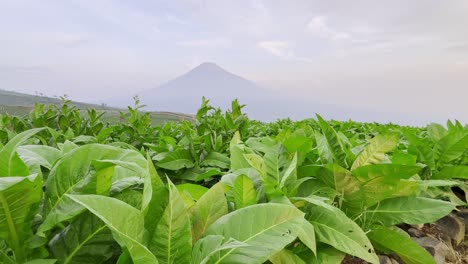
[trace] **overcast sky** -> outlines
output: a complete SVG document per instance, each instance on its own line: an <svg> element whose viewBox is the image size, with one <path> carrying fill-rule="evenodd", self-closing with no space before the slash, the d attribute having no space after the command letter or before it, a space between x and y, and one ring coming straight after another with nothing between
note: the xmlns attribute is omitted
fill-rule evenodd
<svg viewBox="0 0 468 264"><path fill-rule="evenodd" d="M387 111L425 115L434 119L455 118L468 123L468 0L394 0L390 1L358 0L324 0L320 1L304 0L263 1L259 0L148 0L144 1L56 0L0 0L0 88L31 93L37 91L49 95L68 95L74 100L93 101L152 88L180 74L205 61L212 61L229 71L259 83L266 88L330 103Z"/></svg>

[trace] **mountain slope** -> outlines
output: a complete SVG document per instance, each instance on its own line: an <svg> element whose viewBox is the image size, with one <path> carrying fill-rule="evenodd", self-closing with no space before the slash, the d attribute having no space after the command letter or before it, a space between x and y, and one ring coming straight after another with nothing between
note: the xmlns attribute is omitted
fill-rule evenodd
<svg viewBox="0 0 468 264"><path fill-rule="evenodd" d="M244 110L250 118L265 121L273 121L279 118L303 119L312 117L317 113L328 119L345 120L352 119L356 121L371 122L375 121L414 124L414 120L421 120L421 124L428 121L415 116L410 116L406 114L385 112L378 109L369 109L352 107L325 102L317 97L300 95L286 89L274 92L263 88L251 81L231 73L212 63L204 63L190 71L155 88L138 93L142 103L147 105L146 110L157 111L165 111L194 114L200 106L202 95L210 100L211 105L225 109L230 108L231 101L237 98L241 104L246 104ZM123 98L116 98L108 101L108 105L125 106L133 104L130 96Z"/></svg>
<svg viewBox="0 0 468 264"><path fill-rule="evenodd" d="M11 91L0 90L0 105L4 106L27 107L32 107L35 103L50 104L54 104L58 105L62 103L61 99L49 97L34 95L27 94ZM116 108L104 106L104 105L93 104L73 101L69 103L81 109L91 108L95 108L99 110L117 110Z"/></svg>
<svg viewBox="0 0 468 264"><path fill-rule="evenodd" d="M232 100L238 98L243 103L248 103L254 98L258 98L268 92L252 82L241 77L228 72L217 65L213 63L205 63L178 77L155 88L138 93L142 103L147 105L146 110L152 110L191 113L195 113L201 103L202 95L210 99L211 104L223 108L227 108ZM127 98L117 98L109 101L109 105L123 106L131 104L130 96Z"/></svg>

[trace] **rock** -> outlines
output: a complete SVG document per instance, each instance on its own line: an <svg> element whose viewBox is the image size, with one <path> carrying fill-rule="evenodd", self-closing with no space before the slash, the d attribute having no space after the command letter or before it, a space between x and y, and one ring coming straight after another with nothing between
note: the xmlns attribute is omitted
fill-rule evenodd
<svg viewBox="0 0 468 264"><path fill-rule="evenodd" d="M397 261L392 258L388 256L383 255L379 255L379 263L382 264L399 264L398 261Z"/></svg>
<svg viewBox="0 0 468 264"><path fill-rule="evenodd" d="M421 231L417 229L413 228L409 228L407 231L410 236L415 237L421 237L422 235Z"/></svg>
<svg viewBox="0 0 468 264"><path fill-rule="evenodd" d="M420 238L412 238L413 240L428 251L434 258L437 264L444 264L446 258L449 260L456 258L455 254L452 249L451 249L445 244L443 242L431 237L422 237Z"/></svg>
<svg viewBox="0 0 468 264"><path fill-rule="evenodd" d="M461 208L460 211L453 213L457 216L464 219L465 227L465 234L468 234L468 208Z"/></svg>
<svg viewBox="0 0 468 264"><path fill-rule="evenodd" d="M410 227L415 229L420 230L424 227L424 224L417 224L415 225L410 225Z"/></svg>
<svg viewBox="0 0 468 264"><path fill-rule="evenodd" d="M448 243L453 244L458 246L463 240L465 235L465 223L464 219L459 217L452 213L437 221L435 224L443 233L442 238Z"/></svg>

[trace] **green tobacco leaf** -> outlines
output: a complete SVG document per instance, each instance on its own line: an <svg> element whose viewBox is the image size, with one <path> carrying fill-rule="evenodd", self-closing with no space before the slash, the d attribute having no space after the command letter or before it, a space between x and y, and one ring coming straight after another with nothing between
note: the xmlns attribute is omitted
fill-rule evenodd
<svg viewBox="0 0 468 264"><path fill-rule="evenodd" d="M189 215L183 200L175 186L168 179L169 200L164 212L156 228L152 239L149 243L149 247L152 252L154 252L160 263L189 263L191 258L192 242L191 225Z"/></svg>
<svg viewBox="0 0 468 264"><path fill-rule="evenodd" d="M385 182L391 183L403 179L407 179L416 174L421 170L421 167L413 165L387 164L375 164L373 165L368 165L362 166L352 171L352 174L356 176L360 181L365 182L376 179L381 178Z"/></svg>
<svg viewBox="0 0 468 264"><path fill-rule="evenodd" d="M265 187L266 194L271 198L276 196L276 188L279 186L281 178L280 173L280 155L278 147L273 147L265 154L262 163L266 166L264 173L259 172L262 178L263 183Z"/></svg>
<svg viewBox="0 0 468 264"><path fill-rule="evenodd" d="M239 175L236 179L234 183L234 189L233 187L234 197L234 201L237 209L238 209L252 205L256 204L257 202L256 197L256 193L255 191L253 182L248 176L244 175Z"/></svg>
<svg viewBox="0 0 468 264"><path fill-rule="evenodd" d="M209 189L203 186L195 184L185 183L186 184L181 184L176 186L176 187L185 203L187 207L190 207L204 195Z"/></svg>
<svg viewBox="0 0 468 264"><path fill-rule="evenodd" d="M316 254L317 248L316 244L315 231L314 227L310 222L305 219L304 219L303 223L302 230L299 231L298 237L302 242L305 245L315 254Z"/></svg>
<svg viewBox="0 0 468 264"><path fill-rule="evenodd" d="M272 264L304 264L307 263L298 256L291 251L289 250L283 249L276 254L269 258L269 259Z"/></svg>
<svg viewBox="0 0 468 264"><path fill-rule="evenodd" d="M408 180L396 180L390 181L384 178L385 177L381 177L369 181L361 185L361 189L350 197L344 202L347 204L355 207L361 203L360 206L370 207L370 206L374 205L383 200L396 197L402 197L409 196L413 195L420 186L420 181Z"/></svg>
<svg viewBox="0 0 468 264"><path fill-rule="evenodd" d="M222 185L218 183L211 188L196 202L194 206L190 208L190 216L192 228L192 239L193 245L200 238L205 231L208 226L224 215L228 213L227 201L224 192Z"/></svg>
<svg viewBox="0 0 468 264"><path fill-rule="evenodd" d="M407 236L403 235L398 232L385 227L377 227L367 234L372 242L376 249L386 252L390 251L396 254L407 264L434 264L436 263L433 257L423 248Z"/></svg>
<svg viewBox="0 0 468 264"><path fill-rule="evenodd" d="M436 142L440 140L442 138L447 134L447 130L441 125L436 123L432 123L427 126L427 130L428 134L433 141Z"/></svg>
<svg viewBox="0 0 468 264"><path fill-rule="evenodd" d="M17 148L17 152L21 158L30 168L34 166L41 166L46 168L50 170L52 166L57 160L61 158L61 153L58 149L47 146L41 145L27 145L25 146L21 146Z"/></svg>
<svg viewBox="0 0 468 264"><path fill-rule="evenodd" d="M28 245L26 241L31 238L33 234L31 228L34 216L37 212L39 204L42 198L42 178L36 175L26 177L0 177L0 241L5 240L8 246L13 250L17 262L22 264L26 259L26 252Z"/></svg>
<svg viewBox="0 0 468 264"><path fill-rule="evenodd" d="M409 133L405 133L405 135L410 144L408 147L408 153L413 154L417 156L419 161L427 165L431 168L435 169L435 165L434 152L431 146L431 143L413 134L408 132Z"/></svg>
<svg viewBox="0 0 468 264"><path fill-rule="evenodd" d="M311 264L338 264L342 263L343 259L345 258L346 254L336 249L335 248L325 244L320 244L317 249L317 255L315 256L308 255L303 257L302 255L300 256L304 258L302 259L309 259Z"/></svg>
<svg viewBox="0 0 468 264"><path fill-rule="evenodd" d="M391 133L393 134L378 135L370 140L369 139L369 143L357 157L353 163L351 169L352 170L364 165L375 164L382 162L385 158L385 154L393 150L397 145L399 141L399 134L395 133Z"/></svg>
<svg viewBox="0 0 468 264"><path fill-rule="evenodd" d="M234 248L223 251L213 259L211 263L263 263L270 257L282 249L296 238L298 233L301 229L304 214L293 206L281 204L259 204L243 208L235 211L220 218L207 229L204 235L222 235L227 240L232 239L249 245L248 247Z"/></svg>
<svg viewBox="0 0 468 264"><path fill-rule="evenodd" d="M229 157L225 154L213 151L209 152L202 162L199 164L202 166L212 167L216 167L224 169L229 169L230 165L230 161Z"/></svg>
<svg viewBox="0 0 468 264"><path fill-rule="evenodd" d="M27 165L21 160L16 151L19 146L25 142L31 137L42 130L44 128L37 128L28 130L17 135L8 142L0 151L0 177L15 176L27 176L30 174Z"/></svg>
<svg viewBox="0 0 468 264"><path fill-rule="evenodd" d="M24 263L25 264L53 264L57 263L57 260L55 259L34 259L36 260L32 260Z"/></svg>
<svg viewBox="0 0 468 264"><path fill-rule="evenodd" d="M458 158L466 152L468 148L468 135L467 131L456 131L451 133L450 133L445 136L438 141L434 147L434 156L436 161L437 159L437 164L440 165L447 164L452 161Z"/></svg>
<svg viewBox="0 0 468 264"><path fill-rule="evenodd" d="M364 232L354 221L349 218L339 209L333 206L329 205L318 199L309 197L302 198L295 198L312 204L307 208L306 219L313 224L315 231L317 240L323 243L329 244L339 250L367 261L371 263L379 263L378 257L374 252L372 245Z"/></svg>
<svg viewBox="0 0 468 264"><path fill-rule="evenodd" d="M156 264L159 262L154 255L144 245L144 219L142 213L133 207L121 201L113 198L95 195L67 195L70 199L84 207L96 216L100 218L120 239L126 248L128 249L134 263L151 264Z"/></svg>
<svg viewBox="0 0 468 264"><path fill-rule="evenodd" d="M318 172L317 178L331 188L335 189L337 194L343 196L345 200L350 195L358 191L360 187L360 183L351 173L351 172L345 169L337 164L326 164Z"/></svg>
<svg viewBox="0 0 468 264"><path fill-rule="evenodd" d="M249 245L245 243L240 242L233 239L230 239L224 242L223 243L224 237L219 235L208 235L199 240L193 247L191 264L201 264L214 263L215 260L220 258L220 251L227 250L237 248L248 247Z"/></svg>
<svg viewBox="0 0 468 264"><path fill-rule="evenodd" d="M62 231L53 237L50 241L48 246L53 256L59 260L62 264L75 263L89 263L91 259L93 262L102 263L109 259L114 253L118 245L116 245L111 232L107 227L105 223L95 216L90 213L87 213L82 215L74 222L69 225Z"/></svg>
<svg viewBox="0 0 468 264"><path fill-rule="evenodd" d="M445 216L451 212L456 207L451 203L434 199L419 197L399 197L397 198L387 199L372 207L363 213L362 218L367 221L385 226L391 226L402 223L413 224L417 224L432 223Z"/></svg>
<svg viewBox="0 0 468 264"><path fill-rule="evenodd" d="M245 145L241 141L239 132L236 132L233 137L230 143L230 157L231 171L233 171L244 168L248 168L251 167L249 163L244 156L245 153L246 155L246 149Z"/></svg>
<svg viewBox="0 0 468 264"><path fill-rule="evenodd" d="M99 161L93 161L92 163L94 168L96 169L96 194L101 195L105 195L105 196L109 195L112 185L112 177L114 174L115 169L116 165L115 164L111 162Z"/></svg>
<svg viewBox="0 0 468 264"><path fill-rule="evenodd" d="M255 154L251 153L253 154L244 154L245 159L247 160L251 167L255 168L261 175L266 175L267 171L266 165L263 159L259 155Z"/></svg>
<svg viewBox="0 0 468 264"><path fill-rule="evenodd" d="M315 137L317 144L317 148L320 159L324 165L325 164L333 163L333 156L329 148L326 138L322 134L317 131L315 131Z"/></svg>
<svg viewBox="0 0 468 264"><path fill-rule="evenodd" d="M321 116L317 114L317 119L322 130L322 132L325 137L334 160L337 163L343 167L348 167L348 164L346 162L346 158L347 158L345 150L344 150L341 142L336 132Z"/></svg>
<svg viewBox="0 0 468 264"><path fill-rule="evenodd" d="M468 179L468 166L448 166L450 167L445 167L439 172L433 176L433 179Z"/></svg>
<svg viewBox="0 0 468 264"><path fill-rule="evenodd" d="M294 183L297 179L297 160L298 158L297 153L295 153L293 158L289 165L284 171L284 172L281 177L281 180L279 186L282 189L287 186Z"/></svg>
<svg viewBox="0 0 468 264"><path fill-rule="evenodd" d="M415 165L417 161L417 156L406 153L401 152L397 151L394 151L393 155L390 158L393 164L410 165Z"/></svg>
<svg viewBox="0 0 468 264"><path fill-rule="evenodd" d="M158 167L169 170L177 170L185 168L191 168L194 166L194 162L192 157L189 151L185 149L178 149L173 152L170 152L168 155L158 162L156 164Z"/></svg>
<svg viewBox="0 0 468 264"><path fill-rule="evenodd" d="M169 191L166 186L162 181L153 165L152 161L149 156L147 158L149 177L145 179L145 183L143 193L143 199L149 201L148 206L141 211L145 214L144 215L145 228L148 234L148 241L151 241L157 239L157 235L156 231L158 224L161 220L164 214L169 202Z"/></svg>
<svg viewBox="0 0 468 264"><path fill-rule="evenodd" d="M45 184L47 203L51 208L46 208L48 213L43 223L39 229L40 233L52 229L59 221L63 221L73 217L82 211L82 207L65 196L67 194L95 194L99 191L105 191L101 188L106 180L106 187L111 180L105 173L101 175L106 177L99 179L101 187L97 186L98 178L101 174L91 172L93 161L99 160L105 164L112 163L124 166L130 166L139 172L135 172L138 176L143 177L147 174L147 161L139 152L103 145L95 144L91 144L74 149L64 156L55 164L50 173Z"/></svg>

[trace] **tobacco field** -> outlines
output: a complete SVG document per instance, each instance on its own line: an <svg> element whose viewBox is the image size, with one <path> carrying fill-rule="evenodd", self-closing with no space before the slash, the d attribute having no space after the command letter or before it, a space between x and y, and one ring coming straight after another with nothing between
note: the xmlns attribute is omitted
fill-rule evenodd
<svg viewBox="0 0 468 264"><path fill-rule="evenodd" d="M443 124L430 124L424 127L410 127L390 124L326 121L321 116L301 121L283 119L270 124L251 120L242 112L243 106L233 100L231 109L224 112L210 106L208 101L204 99L194 119L154 126L148 113L142 112L138 103L121 114L120 122L109 123L102 118L103 113L90 109L84 112L65 103L61 106L36 105L28 116L0 115L0 263L10 264L17 263L132 263L141 264L282 263L341 263L347 256L370 263L379 263L379 255L394 254L405 263L436 264L433 257L402 230L402 226L433 223L460 208L466 208L468 169L468 127L454 120Z"/></svg>

